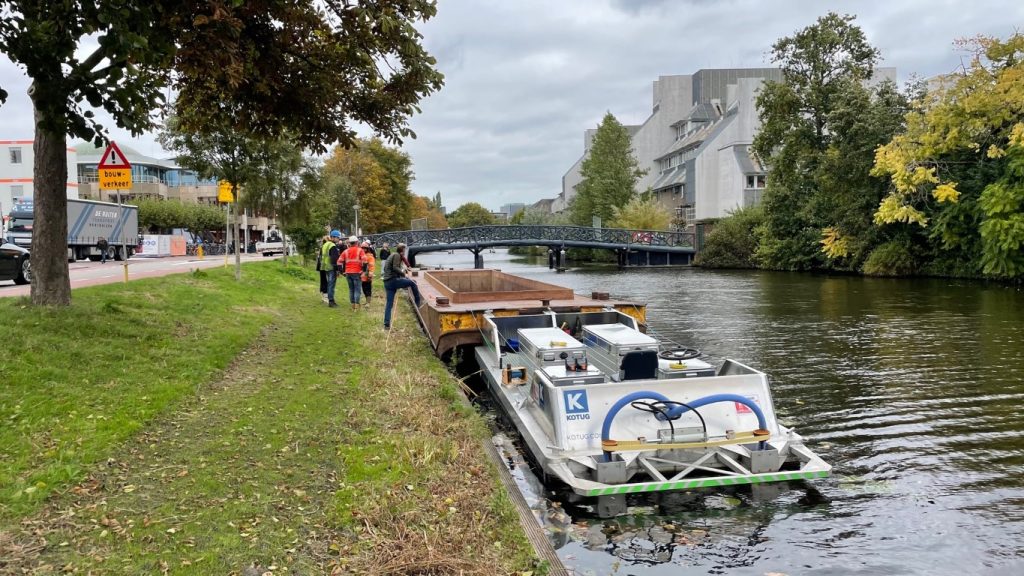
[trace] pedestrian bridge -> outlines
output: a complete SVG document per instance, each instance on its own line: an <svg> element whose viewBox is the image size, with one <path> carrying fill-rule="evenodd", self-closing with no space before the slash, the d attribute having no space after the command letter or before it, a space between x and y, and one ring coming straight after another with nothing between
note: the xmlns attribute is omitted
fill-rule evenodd
<svg viewBox="0 0 1024 576"><path fill-rule="evenodd" d="M564 252L566 248L606 249L615 252L620 266L689 265L696 251L694 233L680 232L563 226L521 225L495 225L433 230L413 230L375 234L368 236L377 248L387 241L393 248L399 242L407 244L407 255L411 264L415 265L415 256L420 253L465 249L474 253L475 268L483 268L482 251L493 247L540 246L549 248L549 262L552 267L561 268L564 263Z"/></svg>

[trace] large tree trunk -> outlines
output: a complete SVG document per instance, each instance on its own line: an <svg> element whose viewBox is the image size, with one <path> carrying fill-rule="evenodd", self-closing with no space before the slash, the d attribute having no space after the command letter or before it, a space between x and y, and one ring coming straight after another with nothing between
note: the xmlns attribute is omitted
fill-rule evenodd
<svg viewBox="0 0 1024 576"><path fill-rule="evenodd" d="M31 287L31 300L34 305L55 306L68 306L71 301L69 270L67 260L67 208L66 185L68 169L66 135L43 128L41 111L36 106L35 113L36 130L33 148L34 154L33 179L34 195L34 218L32 234L31 261L33 276ZM37 86L33 85L29 92L35 104Z"/></svg>

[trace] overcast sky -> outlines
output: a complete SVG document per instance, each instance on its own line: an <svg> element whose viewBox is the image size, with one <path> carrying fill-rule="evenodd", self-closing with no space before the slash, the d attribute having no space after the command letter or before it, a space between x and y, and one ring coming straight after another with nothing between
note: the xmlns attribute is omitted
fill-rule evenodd
<svg viewBox="0 0 1024 576"><path fill-rule="evenodd" d="M448 210L472 200L494 209L507 202L530 202L559 194L562 176L582 153L584 129L595 127L607 110L625 124L641 124L651 110L651 83L660 75L689 74L703 68L760 67L770 65L766 55L773 41L808 25L829 10L856 15L870 42L882 51L883 65L897 67L901 82L913 74L924 77L955 70L964 55L953 48L953 39L981 34L1006 37L1024 23L1024 1L891 0L884 2L854 2L733 0L440 0L436 18L421 26L426 45L446 77L444 89L421 103L423 112L410 123L419 137L403 146L414 162L414 192L428 196L440 191ZM0 111L0 139L31 139L32 117L24 72L0 56L0 84L12 94ZM116 130L113 137L148 155L164 156L150 134L136 139Z"/></svg>

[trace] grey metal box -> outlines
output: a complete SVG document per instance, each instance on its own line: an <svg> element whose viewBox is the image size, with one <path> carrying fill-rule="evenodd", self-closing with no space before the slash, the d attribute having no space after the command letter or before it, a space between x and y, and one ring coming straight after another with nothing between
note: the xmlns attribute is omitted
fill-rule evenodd
<svg viewBox="0 0 1024 576"><path fill-rule="evenodd" d="M577 359L584 361L586 357L586 348L582 343L558 328L551 327L543 328L523 328L518 330L520 352L531 358L541 366L563 366L566 360L573 361ZM561 357L564 352L566 357Z"/></svg>

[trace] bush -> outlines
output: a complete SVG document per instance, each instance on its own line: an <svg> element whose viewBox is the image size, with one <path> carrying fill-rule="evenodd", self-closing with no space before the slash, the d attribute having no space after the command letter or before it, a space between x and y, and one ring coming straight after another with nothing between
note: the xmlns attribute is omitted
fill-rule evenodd
<svg viewBox="0 0 1024 576"><path fill-rule="evenodd" d="M911 247L908 243L898 240L893 240L882 244L873 250L868 257L863 267L863 274L871 276L907 276L916 273L918 269L918 264Z"/></svg>
<svg viewBox="0 0 1024 576"><path fill-rule="evenodd" d="M764 223L764 211L759 207L749 207L737 210L727 217L716 222L710 232L706 237L701 251L697 256L695 264L706 268L757 268L755 253L757 246L757 238L755 230Z"/></svg>

